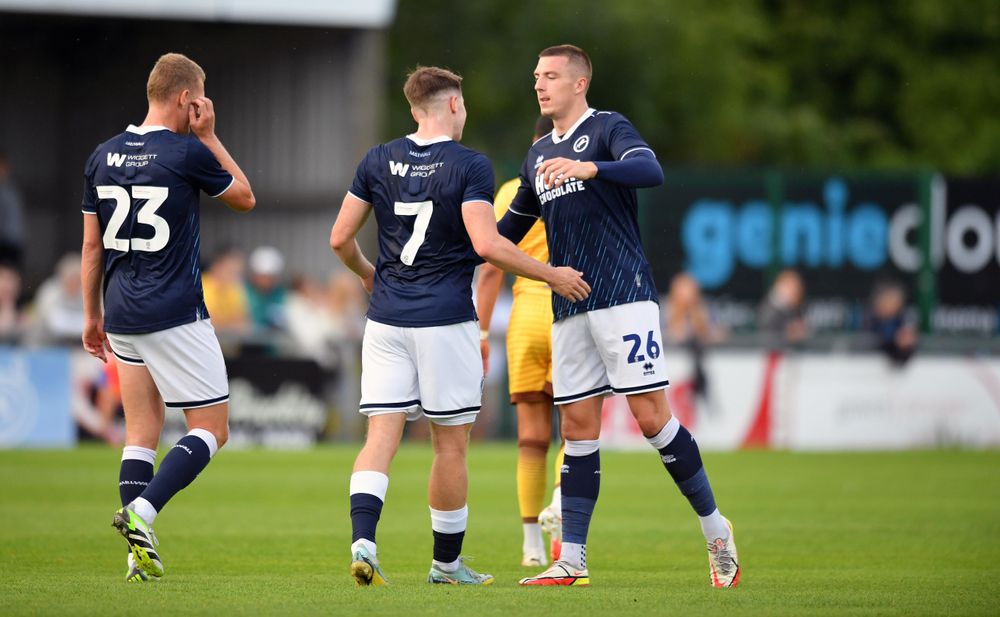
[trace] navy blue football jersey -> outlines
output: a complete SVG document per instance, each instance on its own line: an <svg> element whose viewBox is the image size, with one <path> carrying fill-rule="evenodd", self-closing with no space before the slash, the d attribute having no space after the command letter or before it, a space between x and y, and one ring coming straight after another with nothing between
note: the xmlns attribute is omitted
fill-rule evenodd
<svg viewBox="0 0 1000 617"><path fill-rule="evenodd" d="M485 156L444 137L426 141L411 135L371 148L359 165L349 193L372 206L377 221L379 250L373 291L367 316L376 322L405 327L425 327L447 325L476 319L471 289L475 267L482 262L474 250L463 221L462 203L480 201L492 204L494 185L492 166Z"/></svg>
<svg viewBox="0 0 1000 617"><path fill-rule="evenodd" d="M571 179L558 187L547 189L535 170L547 159L562 158L584 161L616 161L640 151L652 151L630 122L621 114L590 109L561 137L553 132L535 142L529 150L520 172L521 185L509 209L515 213L542 218L545 224L551 265L571 267L583 272L592 290L588 298L580 302L573 302L556 294L552 296L554 317L556 321L579 313L644 300L658 301L651 270L642 248L639 228L636 189L594 178L584 181Z"/></svg>
<svg viewBox="0 0 1000 617"><path fill-rule="evenodd" d="M179 135L163 127L129 127L125 132L98 146L86 163L82 211L98 217L104 245L104 327L107 332L125 334L154 332L207 318L201 283L199 193L203 191L214 197L226 191L235 179L220 166L212 153L194 135Z"/></svg>

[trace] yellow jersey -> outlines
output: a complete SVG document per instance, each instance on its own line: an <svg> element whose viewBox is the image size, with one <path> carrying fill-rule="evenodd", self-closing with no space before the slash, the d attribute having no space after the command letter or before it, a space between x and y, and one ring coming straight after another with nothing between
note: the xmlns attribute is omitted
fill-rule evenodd
<svg viewBox="0 0 1000 617"><path fill-rule="evenodd" d="M549 257L544 222L539 218L517 246L529 256L544 263L548 263ZM505 182L497 192L494 202L495 215L498 222L505 215L515 196L520 183L520 179L516 178ZM524 292L535 292L542 291L550 294L549 286L543 282L517 276L512 290L515 297Z"/></svg>

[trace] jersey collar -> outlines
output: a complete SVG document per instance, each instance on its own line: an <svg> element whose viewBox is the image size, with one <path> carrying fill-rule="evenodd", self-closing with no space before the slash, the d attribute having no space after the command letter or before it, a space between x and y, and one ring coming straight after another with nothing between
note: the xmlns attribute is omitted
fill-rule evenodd
<svg viewBox="0 0 1000 617"><path fill-rule="evenodd" d="M416 134L411 134L406 137L420 147L451 141L453 140L449 137L444 135L429 139L423 139L416 136Z"/></svg>
<svg viewBox="0 0 1000 617"><path fill-rule="evenodd" d="M560 137L556 133L554 128L551 134L551 137L554 144L558 144L570 138L578 127L587 119L593 115L597 111L593 108L588 108L580 117L569 129L564 135Z"/></svg>
<svg viewBox="0 0 1000 617"><path fill-rule="evenodd" d="M144 135L151 132L163 130L170 130L166 127L153 125L149 126L138 127L132 124L130 124L126 129L126 131L135 134Z"/></svg>

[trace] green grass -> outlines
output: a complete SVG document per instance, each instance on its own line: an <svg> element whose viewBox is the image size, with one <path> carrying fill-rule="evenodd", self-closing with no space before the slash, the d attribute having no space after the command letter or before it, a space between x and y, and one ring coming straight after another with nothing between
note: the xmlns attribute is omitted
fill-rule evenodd
<svg viewBox="0 0 1000 617"><path fill-rule="evenodd" d="M356 589L348 575L350 528L346 492L355 445L300 452L223 451L198 481L174 500L155 523L168 575L156 585L124 584L125 545L109 525L117 500L118 452L98 447L61 452L0 452L0 614L141 615L215 614L494 615L676 615L874 615L998 614L1000 603L1000 452L925 451L900 453L807 454L756 452L705 455L720 506L735 523L744 572L741 588L717 591L708 586L706 556L697 522L652 453L603 453L603 485L588 548L593 586L579 589L521 589L514 582L532 571L520 568L520 529L514 489L515 446L474 444L471 455L470 524L464 551L476 557L473 567L497 576L493 588L444 588L425 584L431 545L425 489L430 453L424 445L404 446L395 463L379 536L379 554L392 587Z"/></svg>

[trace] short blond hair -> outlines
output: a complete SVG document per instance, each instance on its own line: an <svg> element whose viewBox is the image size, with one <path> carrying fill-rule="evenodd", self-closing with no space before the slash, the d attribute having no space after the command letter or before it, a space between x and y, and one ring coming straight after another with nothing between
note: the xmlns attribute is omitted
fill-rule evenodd
<svg viewBox="0 0 1000 617"><path fill-rule="evenodd" d="M443 92L454 91L461 93L461 87L462 77L452 71L438 67L427 67L419 66L408 75L404 88L404 95L413 108L424 108L434 97Z"/></svg>
<svg viewBox="0 0 1000 617"><path fill-rule="evenodd" d="M150 73L147 83L147 97L149 101L163 102L168 100L174 95L186 89L195 90L202 87L205 80L205 72L199 65L185 55L177 53L166 53L159 58Z"/></svg>

